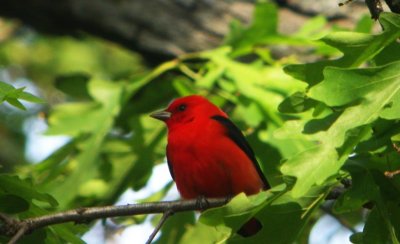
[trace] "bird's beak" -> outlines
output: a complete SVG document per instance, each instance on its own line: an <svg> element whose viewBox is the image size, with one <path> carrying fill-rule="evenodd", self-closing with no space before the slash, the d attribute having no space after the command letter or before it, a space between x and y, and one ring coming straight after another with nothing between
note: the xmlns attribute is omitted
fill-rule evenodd
<svg viewBox="0 0 400 244"><path fill-rule="evenodd" d="M165 111L158 111L151 114L150 113L150 117L163 121L164 121L168 120L171 116L171 113L167 111L163 110Z"/></svg>

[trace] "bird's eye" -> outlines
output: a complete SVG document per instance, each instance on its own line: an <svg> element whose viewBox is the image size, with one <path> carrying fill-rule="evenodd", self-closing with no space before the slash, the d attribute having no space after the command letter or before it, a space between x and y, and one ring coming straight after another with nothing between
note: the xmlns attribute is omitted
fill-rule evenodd
<svg viewBox="0 0 400 244"><path fill-rule="evenodd" d="M185 104L181 104L178 108L179 111L183 111L186 110L186 105Z"/></svg>

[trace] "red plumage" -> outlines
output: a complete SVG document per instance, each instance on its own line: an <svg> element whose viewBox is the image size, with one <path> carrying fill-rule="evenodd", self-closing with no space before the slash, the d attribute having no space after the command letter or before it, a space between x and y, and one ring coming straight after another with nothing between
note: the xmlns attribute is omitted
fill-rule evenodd
<svg viewBox="0 0 400 244"><path fill-rule="evenodd" d="M174 100L165 111L153 113L152 117L165 121L168 128L167 158L170 172L182 197L188 199L196 198L201 196L208 197L222 197L233 196L239 193L243 192L249 195L258 193L260 190L269 188L268 183L263 175L252 150L239 129L229 120L227 115L216 106L201 96L193 95Z"/></svg>

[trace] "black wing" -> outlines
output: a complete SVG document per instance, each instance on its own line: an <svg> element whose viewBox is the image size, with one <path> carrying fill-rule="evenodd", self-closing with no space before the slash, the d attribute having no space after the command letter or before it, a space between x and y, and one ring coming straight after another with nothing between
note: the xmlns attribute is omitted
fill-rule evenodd
<svg viewBox="0 0 400 244"><path fill-rule="evenodd" d="M260 167L252 149L248 143L244 136L238 127L232 122L227 118L219 115L215 115L215 116L210 117L215 120L224 126L227 130L227 134L230 139L234 141L237 146L239 146L251 160L257 171L264 185L264 189L268 189L271 187L270 186L263 173Z"/></svg>
<svg viewBox="0 0 400 244"><path fill-rule="evenodd" d="M175 180L174 178L174 174L172 164L168 158L169 158L168 153L168 149L165 151L167 151L167 160L169 171L173 180ZM168 148L168 144L167 147Z"/></svg>

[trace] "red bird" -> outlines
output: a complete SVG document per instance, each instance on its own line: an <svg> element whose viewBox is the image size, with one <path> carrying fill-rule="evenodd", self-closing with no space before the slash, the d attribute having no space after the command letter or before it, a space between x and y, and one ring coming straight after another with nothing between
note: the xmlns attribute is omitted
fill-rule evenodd
<svg viewBox="0 0 400 244"><path fill-rule="evenodd" d="M165 110L151 114L151 117L164 121L167 125L168 131L167 159L170 172L182 197L186 199L192 199L200 197L224 197L233 196L242 192L248 195L255 194L270 187L262 172L253 152L250 146L239 129L232 123L224 112L203 97L196 95L192 95L174 100ZM261 224L256 219L252 219L237 232L245 237L257 233L261 228Z"/></svg>

